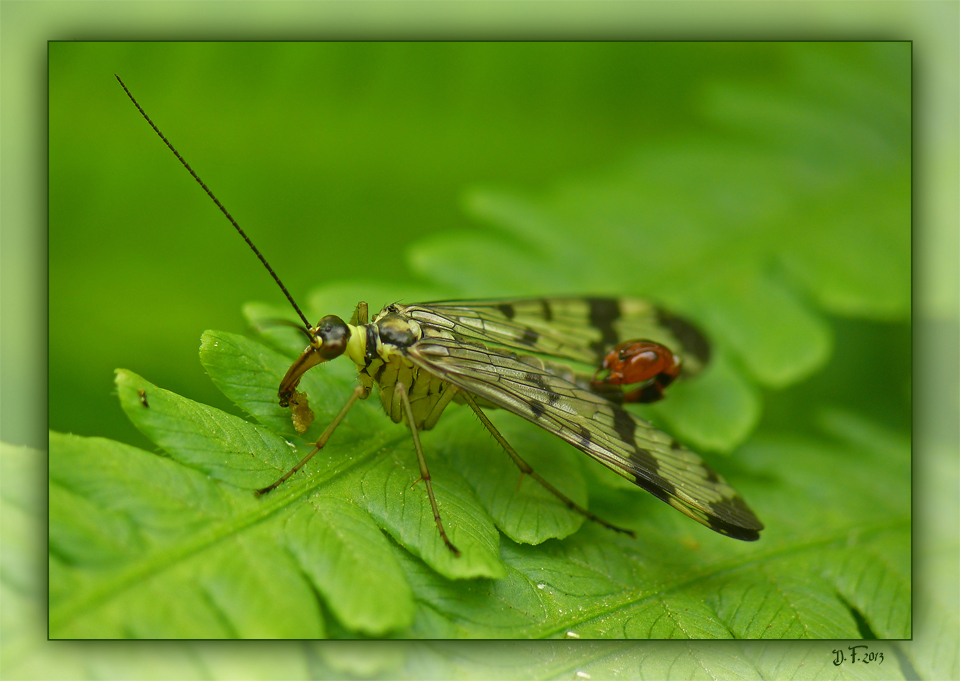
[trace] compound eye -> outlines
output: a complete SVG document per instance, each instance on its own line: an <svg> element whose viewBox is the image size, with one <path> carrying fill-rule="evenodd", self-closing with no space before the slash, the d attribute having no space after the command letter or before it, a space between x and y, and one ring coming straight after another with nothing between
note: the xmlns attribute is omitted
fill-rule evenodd
<svg viewBox="0 0 960 681"><path fill-rule="evenodd" d="M349 327L342 319L334 315L329 315L320 320L315 330L315 334L320 343L318 351L325 360L331 360L343 354L346 349L350 336Z"/></svg>

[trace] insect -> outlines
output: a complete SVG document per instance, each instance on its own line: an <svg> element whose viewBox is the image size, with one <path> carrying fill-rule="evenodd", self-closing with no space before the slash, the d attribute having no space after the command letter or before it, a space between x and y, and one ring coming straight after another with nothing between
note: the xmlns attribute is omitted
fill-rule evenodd
<svg viewBox="0 0 960 681"><path fill-rule="evenodd" d="M140 402L144 408L150 408L147 400L146 391L142 389L138 389L138 394Z"/></svg>
<svg viewBox="0 0 960 681"><path fill-rule="evenodd" d="M411 305L389 304L371 320L366 302L358 304L349 322L330 314L312 326L267 261L228 212L153 123L117 75L123 89L149 124L217 205L273 277L304 324L298 327L309 343L281 380L278 395L280 406L289 407L295 428L303 433L313 419L306 394L297 390L302 377L310 368L344 355L357 366L359 380L350 397L316 442L312 451L275 483L257 492L265 495L301 469L325 444L356 402L378 391L383 408L394 422L408 425L438 532L451 552L460 555L445 531L418 433L433 428L451 401L468 406L522 471L546 488L570 508L612 530L636 536L631 530L608 523L574 502L534 471L503 437L482 409L503 408L554 434L708 528L735 539L755 541L764 527L734 489L697 456L671 437L623 408L623 402L654 401L682 370L693 374L708 360L708 344L695 327L645 301L626 298L570 297L506 300L444 301ZM644 382L645 386L625 393L620 386Z"/></svg>

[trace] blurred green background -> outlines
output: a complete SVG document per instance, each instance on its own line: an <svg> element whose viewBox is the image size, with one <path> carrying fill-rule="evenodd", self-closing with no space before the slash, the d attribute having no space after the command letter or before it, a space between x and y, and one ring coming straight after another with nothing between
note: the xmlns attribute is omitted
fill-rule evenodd
<svg viewBox="0 0 960 681"><path fill-rule="evenodd" d="M128 367L172 390L229 410L230 406L203 375L195 354L204 329L242 330L241 305L248 300L282 301L281 294L223 217L137 113L112 75L118 73L152 118L246 230L299 300L310 287L348 277L411 281L404 255L406 246L435 232L483 227L467 220L460 199L471 186L499 186L535 194L572 175L586 175L617 165L639 150L713 132L700 112L704 93L714 82L775 83L786 77L788 51L776 44L584 43L513 44L509 43L58 43L50 44L49 128L50 428L147 444L121 414L113 394L113 369Z"/></svg>

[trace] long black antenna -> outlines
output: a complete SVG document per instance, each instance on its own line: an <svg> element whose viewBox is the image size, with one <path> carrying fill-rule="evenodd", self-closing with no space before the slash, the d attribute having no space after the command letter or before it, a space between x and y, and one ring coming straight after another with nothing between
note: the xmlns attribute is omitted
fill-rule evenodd
<svg viewBox="0 0 960 681"><path fill-rule="evenodd" d="M115 76L127 95L141 114L165 144L199 184L230 222L263 264L285 295L305 325L309 330L310 324L283 283L265 258L241 228L235 220L201 179L161 132L142 108L117 74Z"/></svg>

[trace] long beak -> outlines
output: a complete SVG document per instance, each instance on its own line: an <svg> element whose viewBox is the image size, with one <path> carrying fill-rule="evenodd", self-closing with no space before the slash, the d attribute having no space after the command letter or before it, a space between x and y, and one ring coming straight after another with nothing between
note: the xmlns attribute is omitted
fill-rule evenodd
<svg viewBox="0 0 960 681"><path fill-rule="evenodd" d="M308 346L288 370L281 382L278 393L281 406L285 407L289 405L289 399L294 393L304 373L315 366L326 361L320 354L317 348L312 346Z"/></svg>

